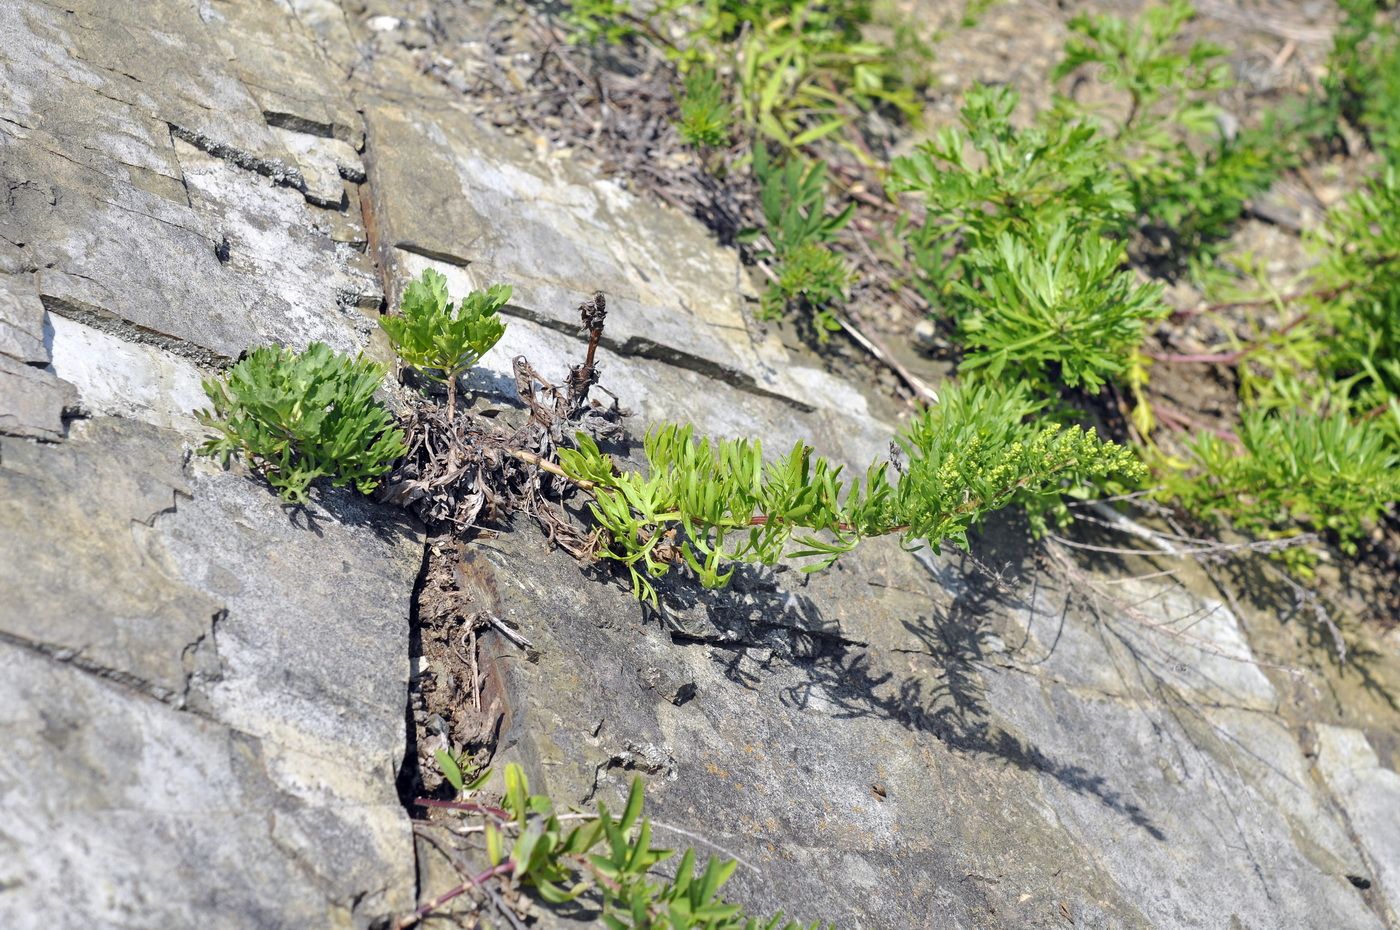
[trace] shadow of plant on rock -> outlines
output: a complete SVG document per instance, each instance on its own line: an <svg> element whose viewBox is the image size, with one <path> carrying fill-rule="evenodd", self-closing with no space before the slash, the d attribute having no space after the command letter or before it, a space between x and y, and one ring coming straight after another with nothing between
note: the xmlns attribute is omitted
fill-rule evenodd
<svg viewBox="0 0 1400 930"><path fill-rule="evenodd" d="M819 708L837 719L869 718L891 720L914 732L927 733L958 752L997 758L1020 769L1045 774L1071 790L1092 797L1160 841L1167 838L1148 813L1108 782L1107 778L1083 766L1058 760L997 722L986 701L983 670L993 667L988 657L996 638L986 621L995 614L1026 607L1018 596L968 557L965 563L948 568L957 574L961 590L946 610L930 603L930 613L899 621L916 645L884 653L846 635L838 624L824 617L813 599L799 592L802 585L797 574L742 567L727 591L705 592L687 578L666 579L659 611L647 610L648 619L661 623L676 642L715 646L711 654L729 680L753 691L761 687L764 669L779 662L803 679L780 690L779 698L785 705L804 710ZM917 656L930 667L928 674L893 671L889 658L902 655Z"/></svg>
<svg viewBox="0 0 1400 930"><path fill-rule="evenodd" d="M684 573L674 574L657 581L660 609L643 604L644 620L657 623L678 643L708 645L735 652L734 660L726 663L726 678L745 687L753 687L758 678L744 669L746 664L768 665L773 659L808 661L855 643L843 637L839 624L825 618L811 598L780 584L780 579L794 574L782 569L776 572L759 566L738 565L729 588L707 592Z"/></svg>
<svg viewBox="0 0 1400 930"><path fill-rule="evenodd" d="M1106 778L1081 765L1059 761L995 721L986 703L982 671L991 666L987 656L994 635L984 620L1004 598L990 581L975 571L967 573L968 589L950 608L902 622L904 629L920 643L920 647L895 651L926 656L937 670L930 676L901 675L877 667L870 652L849 647L804 665L808 681L783 693L784 702L805 708L819 691L823 702L834 706L833 715L838 718L876 717L892 720L913 731L928 733L959 752L996 757L1020 769L1045 774L1073 791L1094 798L1162 842L1167 836L1143 809L1110 784Z"/></svg>

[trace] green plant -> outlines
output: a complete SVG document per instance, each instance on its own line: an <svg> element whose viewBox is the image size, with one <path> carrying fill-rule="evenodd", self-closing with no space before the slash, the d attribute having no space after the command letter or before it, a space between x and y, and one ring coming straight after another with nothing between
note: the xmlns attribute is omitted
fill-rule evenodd
<svg viewBox="0 0 1400 930"><path fill-rule="evenodd" d="M468 758L463 754L439 749L433 754L444 779L458 794L469 793L478 789L490 778L490 770L481 770Z"/></svg>
<svg viewBox="0 0 1400 930"><path fill-rule="evenodd" d="M676 865L673 879L654 875L655 867L673 856L673 851L652 846L652 824L643 817L644 793L641 781L634 778L622 816L615 819L601 801L596 816L560 815L549 796L530 793L527 775L514 763L504 769L504 789L499 808L472 801L449 805L482 819L489 869L436 900L442 902L459 893L494 882L518 884L551 905L581 900L598 909L601 923L610 930L804 930L780 914L766 919L752 917L719 895L738 863L710 857L701 868L693 849L688 849ZM428 904L414 915L415 922L433 911L435 904Z"/></svg>
<svg viewBox="0 0 1400 930"><path fill-rule="evenodd" d="M1010 122L1019 97L1009 89L978 86L969 91L962 113L962 128L949 128L892 167L891 189L921 193L927 215L921 225L909 231L908 244L926 294L950 311L966 351L963 369L1026 379L1045 391L1055 382L1096 389L1127 374L1148 322L1166 315L1157 286L1138 283L1126 267L1126 249L1112 234L1123 226L1130 207L1125 180L1104 168L1105 142L1091 125L1061 119L1017 131Z"/></svg>
<svg viewBox="0 0 1400 930"><path fill-rule="evenodd" d="M1315 277L1323 310L1333 329L1323 357L1324 369L1332 379L1345 385L1345 391L1361 414L1368 414L1400 397L1400 167L1389 166L1383 175L1330 211L1326 226L1318 241L1323 255Z"/></svg>
<svg viewBox="0 0 1400 930"><path fill-rule="evenodd" d="M1096 233L1122 228L1132 207L1125 182L1116 172L1106 170L1105 142L1091 125L1062 119L1017 130L1010 121L1020 96L1010 88L976 85L967 91L960 127L945 127L911 155L893 160L888 183L890 191L920 194L925 212L921 222L904 221L899 230L918 276L915 282L933 304L947 304L955 283L963 279L972 256L991 249L1005 235L1025 237L1059 223L1079 232Z"/></svg>
<svg viewBox="0 0 1400 930"><path fill-rule="evenodd" d="M824 164L805 165L796 158L773 161L762 143L754 149L753 170L760 184L761 206L765 222L763 230L750 230L741 235L741 241L752 242L765 235L768 245L755 251L755 259L771 261L774 276L763 297L761 316L771 319L780 317L795 303L813 311L813 322L821 339L840 326L830 309L843 299L852 277L847 261L829 246L839 231L848 223L854 209L853 204L831 216L826 209L826 177Z"/></svg>
<svg viewBox="0 0 1400 930"><path fill-rule="evenodd" d="M448 295L446 277L429 268L405 289L398 316L382 316L379 323L400 358L426 376L446 383L449 418L455 415L456 383L458 378L477 363L482 356L499 341L506 330L497 312L510 298L513 289L507 285L494 285L486 291L472 291L455 308Z"/></svg>
<svg viewBox="0 0 1400 930"><path fill-rule="evenodd" d="M709 67L696 66L685 77L679 102L681 118L678 127L681 136L689 144L699 147L717 147L729 144L733 114L732 105L715 71Z"/></svg>
<svg viewBox="0 0 1400 930"><path fill-rule="evenodd" d="M995 379L1008 377L1032 384L1049 393L1054 382L1098 392L1106 382L1120 380L1127 374L1148 322L1164 318L1168 311L1161 298L1161 285L1142 283L1126 267L1126 249L1122 243L1096 234L1076 232L1063 220L1022 238L1003 231L989 247L969 253L967 274L953 285L960 302L960 332L967 349L962 368Z"/></svg>
<svg viewBox="0 0 1400 930"><path fill-rule="evenodd" d="M1358 416L1379 417L1400 397L1400 171L1391 167L1330 210L1322 228L1308 238L1317 263L1310 272L1308 289L1278 299L1279 312L1293 315L1289 323L1260 334L1256 342L1240 354L1241 393L1248 402L1275 410L1297 405L1304 393Z"/></svg>
<svg viewBox="0 0 1400 930"><path fill-rule="evenodd" d="M573 0L563 15L577 41L594 43L647 42L685 71L697 67L711 72L731 103L727 111L738 115L747 128L790 151L845 132L864 111L886 105L914 120L919 112L911 89L902 82L903 69L889 48L862 40L861 29L873 19L870 0L664 0L646 7L612 0ZM695 112L709 125L721 112L717 101L709 100ZM848 138L844 143L856 153L861 147ZM685 97L695 100L697 96L688 86Z"/></svg>
<svg viewBox="0 0 1400 930"><path fill-rule="evenodd" d="M870 3L865 0L832 1L798 0L776 5L786 8L780 15L755 21L732 50L736 97L746 123L786 149L796 150L829 136L837 138L865 111L885 104L908 119L917 120L919 111L911 89L899 82L899 68L887 47L862 41L859 28L871 19ZM860 145L847 140L846 147L859 157L865 157Z"/></svg>
<svg viewBox="0 0 1400 930"><path fill-rule="evenodd" d="M238 453L290 503L306 503L309 485L318 478L329 477L335 487L350 485L367 494L407 449L391 415L373 396L386 374L385 368L358 356L353 359L338 354L322 343L313 343L301 354L282 347L259 347L234 366L223 380L206 379L202 385L213 406L195 414L201 424L217 432L200 447L201 454L221 457L225 465L233 454Z"/></svg>
<svg viewBox="0 0 1400 930"><path fill-rule="evenodd" d="M1295 163L1300 152L1292 140L1300 136L1307 116L1290 107L1266 114L1259 126L1228 135L1222 128L1223 112L1210 98L1233 85L1222 48L1206 43L1184 44L1180 34L1195 12L1185 0L1148 8L1133 22L1114 15L1079 15L1072 20L1064 58L1051 75L1056 80L1081 70L1093 70L1102 82L1121 92L1127 110L1116 117L1102 107L1092 108L1065 96L1057 96L1050 120L1094 121L1106 140L1105 154L1127 180L1138 226L1164 258L1191 263L1210 256L1216 243L1224 239L1242 214L1248 198L1269 186L1281 171Z"/></svg>
<svg viewBox="0 0 1400 930"><path fill-rule="evenodd" d="M1324 87L1328 109L1333 122L1332 133L1336 134L1335 121L1344 118L1365 130L1373 148L1382 154L1392 166L1400 165L1400 26L1392 19L1384 19L1385 4L1372 0L1340 0L1343 17L1335 33Z"/></svg>
<svg viewBox="0 0 1400 930"><path fill-rule="evenodd" d="M1311 273L1311 287L1299 293L1234 305L1269 304L1289 322L1271 325L1245 346L1210 358L1236 366L1242 399L1237 445L1216 435L1204 434L1189 445L1189 462L1164 472L1166 493L1201 517L1228 522L1243 531L1265 539L1295 536L1304 528L1331 533L1344 553L1353 555L1362 532L1393 504L1400 489L1400 269L1400 180L1393 167L1330 211L1323 229L1310 238L1318 261ZM1297 573L1308 575L1318 556L1315 548L1291 547L1278 553Z"/></svg>
<svg viewBox="0 0 1400 930"><path fill-rule="evenodd" d="M1281 412L1246 409L1238 430L1239 446L1208 433L1199 436L1191 446L1190 471L1167 482L1166 489L1193 512L1206 518L1225 519L1242 531L1265 539L1295 536L1302 525L1333 533L1343 552L1355 555L1357 539L1400 495L1400 453L1376 423L1339 412L1326 415L1304 410ZM1314 551L1298 548L1283 551L1291 566L1305 574L1316 558Z"/></svg>
<svg viewBox="0 0 1400 930"><path fill-rule="evenodd" d="M1127 165L1132 172L1147 169L1160 152L1172 148L1177 140L1173 134L1178 128L1205 133L1215 128L1219 108L1199 95L1228 88L1231 83L1227 66L1221 62L1226 50L1207 43L1195 43L1182 50L1180 32L1195 14L1187 0L1171 0L1165 4L1148 7L1133 22L1112 14L1075 16L1069 23L1072 35L1065 47L1065 57L1051 74L1057 80L1085 66L1097 66L1102 80L1128 96L1128 112L1116 125L1115 139L1127 155L1137 157ZM1080 110L1073 102L1061 97L1058 104Z"/></svg>
<svg viewBox="0 0 1400 930"><path fill-rule="evenodd" d="M863 479L845 487L840 471L800 442L784 457L765 463L759 441L696 439L690 426L665 425L648 432L644 444L648 471L619 471L588 437L579 435L576 449L560 449L560 467L574 480L587 483L593 496L592 515L607 534L600 554L628 567L636 596L656 603L652 580L665 576L674 564L685 562L706 588L727 585L736 562L775 563L780 557L815 558L803 570L823 569L865 537L898 533L911 547L926 543L936 550L947 540L965 547L967 530L989 513L1012 504L1024 507L1039 528L1049 512L1063 519L1062 493L1080 493L1088 482L1137 481L1146 473L1130 452L1079 428L1034 421L1036 407L1023 388L956 387L909 425L897 441L905 460L892 474L888 463L871 465Z"/></svg>

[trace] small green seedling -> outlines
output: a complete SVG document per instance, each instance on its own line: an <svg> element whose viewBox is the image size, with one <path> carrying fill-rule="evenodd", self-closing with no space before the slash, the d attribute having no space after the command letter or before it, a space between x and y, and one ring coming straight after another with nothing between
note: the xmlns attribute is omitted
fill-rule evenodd
<svg viewBox="0 0 1400 930"><path fill-rule="evenodd" d="M831 309L843 300L853 277L847 261L829 245L850 220L855 206L850 204L838 213L828 214L826 207L826 174L824 163L806 164L797 157L774 161L762 143L754 149L753 169L760 186L764 228L744 231L740 240L752 242L765 235L769 246L756 250L755 257L773 264L773 278L763 297L760 315L767 319L780 318L794 303L811 310L819 340L840 327Z"/></svg>
<svg viewBox="0 0 1400 930"><path fill-rule="evenodd" d="M704 66L697 66L685 76L679 101L681 118L677 126L682 138L691 145L703 148L721 147L729 145L733 116L732 102L714 70Z"/></svg>
<svg viewBox="0 0 1400 930"><path fill-rule="evenodd" d="M777 915L769 918L754 917L719 896L722 888L733 874L739 862L711 857L701 867L693 849L686 850L669 878L655 867L674 856L674 851L652 846L653 824L643 816L644 792L641 779L633 779L621 817L614 817L600 801L596 815L558 812L550 796L530 793L529 779L518 764L506 765L499 809L470 800L459 806L470 816L479 818L490 869L459 887L451 896L490 881L521 887L547 904L558 905L582 899L600 910L601 925L613 930L817 930L818 923L806 927Z"/></svg>
<svg viewBox="0 0 1400 930"><path fill-rule="evenodd" d="M513 293L509 285L495 285L484 291L472 291L455 308L448 295L446 277L430 268L406 288L400 307L400 316L382 316L380 324L401 359L424 375L446 383L449 419L455 416L457 380L503 337L505 326L497 314Z"/></svg>

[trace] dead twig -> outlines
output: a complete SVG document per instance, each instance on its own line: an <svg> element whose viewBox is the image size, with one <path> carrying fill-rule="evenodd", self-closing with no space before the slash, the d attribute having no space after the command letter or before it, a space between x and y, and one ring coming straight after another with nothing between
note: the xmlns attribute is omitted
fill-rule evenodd
<svg viewBox="0 0 1400 930"><path fill-rule="evenodd" d="M500 618L488 613L481 616L510 641L521 648L531 651L535 649L534 644L528 639L505 624Z"/></svg>

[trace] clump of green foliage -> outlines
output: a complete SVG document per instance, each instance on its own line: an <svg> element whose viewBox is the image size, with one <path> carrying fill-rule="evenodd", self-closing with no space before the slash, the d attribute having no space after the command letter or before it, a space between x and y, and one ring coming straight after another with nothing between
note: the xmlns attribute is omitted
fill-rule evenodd
<svg viewBox="0 0 1400 930"><path fill-rule="evenodd" d="M1124 177L1104 169L1107 142L1087 123L1058 119L1017 131L1010 122L1019 97L1009 89L978 86L969 91L958 128L951 127L892 166L891 189L922 194L926 212L922 224L908 229L908 247L927 296L950 312L965 351L963 370L1000 378L1003 374L1030 382L1048 394L1058 384L1095 390L1126 375L1148 324L1166 315L1159 287L1138 282L1127 266L1126 247L1119 236L1131 207Z"/></svg>
<svg viewBox="0 0 1400 930"><path fill-rule="evenodd" d="M380 325L400 358L426 376L444 382L447 388L449 417L455 413L455 392L457 379L476 364L503 336L505 328L498 315L498 310L508 302L513 289L506 285L494 285L486 291L473 291L454 307L448 296L446 277L429 269L407 286L401 302L400 315L380 317Z"/></svg>
<svg viewBox="0 0 1400 930"><path fill-rule="evenodd" d="M1373 147L1393 166L1400 165L1400 25L1384 16L1386 4L1373 0L1340 0L1343 18L1336 31L1324 89L1335 135L1335 121L1344 118L1364 131Z"/></svg>
<svg viewBox="0 0 1400 930"><path fill-rule="evenodd" d="M781 318L794 304L809 311L820 340L841 327L831 309L843 300L853 276L847 263L831 246L836 234L848 223L853 211L853 204L833 216L827 213L825 166L820 163L807 165L795 158L773 161L762 143L754 151L753 167L761 189L761 203L765 224L762 230L749 230L741 235L741 241L755 242L761 235L767 238L767 246L755 250L755 259L769 261L774 278L764 293L760 315L768 319Z"/></svg>
<svg viewBox="0 0 1400 930"><path fill-rule="evenodd" d="M1388 167L1380 176L1330 209L1322 228L1308 238L1317 261L1308 274L1309 288L1278 300L1279 311L1293 315L1289 323L1263 335L1258 342L1240 354L1241 393L1246 403L1268 409L1326 406L1378 422L1392 432L1400 402L1400 172Z"/></svg>
<svg viewBox="0 0 1400 930"><path fill-rule="evenodd" d="M1012 377L1050 392L1056 383L1097 392L1108 382L1126 378L1148 323L1165 317L1168 311L1161 298L1161 285L1140 282L1125 266L1127 257L1124 243L1103 236L1077 233L1063 220L1026 238L1003 232L991 247L967 254L967 275L954 284L954 293L960 300L960 331L967 350L962 369L992 378Z"/></svg>
<svg viewBox="0 0 1400 930"><path fill-rule="evenodd" d="M892 192L920 194L926 213L920 222L905 222L898 230L921 277L917 282L935 305L943 302L954 281L961 279L967 254L989 249L1002 234L1024 237L1035 231L1061 222L1076 231L1096 233L1121 229L1132 205L1124 178L1105 167L1110 160L1105 141L1091 125L1068 118L1039 122L1018 130L1011 122L1020 97L1013 89L978 84L968 89L958 125L943 128L911 155L893 160L887 185Z"/></svg>
<svg viewBox="0 0 1400 930"><path fill-rule="evenodd" d="M362 493L369 493L406 449L402 435L388 410L373 397L387 370L361 357L349 358L318 342L299 353L280 347L259 347L235 365L224 380L204 379L203 387L213 406L195 413L201 424L217 433L200 447L201 454L221 457L225 465L233 454L240 454L288 503L306 503L309 485L318 478L330 478L334 487L352 485Z"/></svg>
<svg viewBox="0 0 1400 930"><path fill-rule="evenodd" d="M1343 553L1353 554L1366 526L1374 522L1400 495L1400 451L1371 423L1338 412L1326 415L1306 410L1282 412L1245 409L1238 431L1239 447L1207 432L1191 445L1194 467L1187 477L1170 481L1167 490L1194 513L1212 519L1226 519L1239 530L1264 539L1295 536L1302 525L1333 533ZM1293 547L1282 552L1290 567L1306 575L1317 558L1314 550Z"/></svg>
<svg viewBox="0 0 1400 930"><path fill-rule="evenodd" d="M1209 257L1241 217L1247 198L1267 188L1296 158L1296 151L1284 138L1297 130L1283 112L1268 115L1258 127L1227 135L1222 126L1223 112L1208 98L1233 85L1222 48L1204 42L1185 45L1179 36L1195 12L1186 0L1146 8L1134 22L1115 15L1076 16L1069 24L1073 34L1053 75L1056 80L1089 69L1125 98L1126 113L1115 117L1103 109L1093 110L1062 94L1056 97L1051 120L1093 121L1104 136L1109 163L1124 176L1132 199L1136 225L1148 236L1166 239L1163 257L1192 263Z"/></svg>
<svg viewBox="0 0 1400 930"><path fill-rule="evenodd" d="M1377 179L1332 210L1319 241L1323 255L1315 276L1320 309L1330 324L1330 334L1325 343L1321 367L1359 415L1372 416L1389 407L1393 416L1400 403L1400 167L1391 166Z"/></svg>
<svg viewBox="0 0 1400 930"><path fill-rule="evenodd" d="M697 147L708 148L728 145L731 140L733 112L722 83L714 70L705 66L696 66L685 76L679 102L681 120L677 127L683 139L689 144Z"/></svg>
<svg viewBox="0 0 1400 930"><path fill-rule="evenodd" d="M803 926L777 915L767 919L748 916L740 906L725 901L719 894L738 864L710 856L701 868L693 849L687 849L674 868L674 878L657 877L654 867L673 857L674 851L652 846L652 824L643 816L644 792L640 779L634 779L623 813L615 818L601 801L596 816L561 816L548 795L530 794L528 778L520 767L511 763L504 770L504 789L499 808L465 800L460 805L482 818L487 856L492 865L477 881L515 882L553 906L581 900L600 909L599 919L610 930L804 930ZM484 776L467 789L466 799L487 780ZM820 925L813 924L805 930L818 930Z"/></svg>
<svg viewBox="0 0 1400 930"><path fill-rule="evenodd" d="M692 100L692 117L707 130L694 137L685 131L687 116L683 113L682 131L688 140L703 144L732 119L790 151L839 134L870 109L887 106L915 119L918 111L912 91L902 77L904 69L890 48L862 40L861 29L873 20L870 0L665 0L645 5L609 0L571 0L564 15L576 41L612 44L633 41L647 42L685 71L703 67L724 90L727 107L722 108L709 85L702 96L688 81L682 101Z"/></svg>
<svg viewBox="0 0 1400 930"><path fill-rule="evenodd" d="M1400 177L1392 167L1329 212L1324 228L1311 239L1319 261L1311 273L1312 288L1297 297L1291 309L1296 324L1241 365L1241 385L1249 391L1243 408L1238 447L1208 434L1194 441L1185 478L1169 475L1166 489L1191 510L1215 519L1229 519L1237 528L1265 537L1294 534L1300 526L1332 534L1344 553L1354 554L1356 541L1400 495L1400 314ZM1316 550L1301 548L1282 553L1292 568L1306 575L1316 560Z"/></svg>
<svg viewBox="0 0 1400 930"><path fill-rule="evenodd" d="M602 555L628 567L637 596L656 603L652 579L663 578L676 563L688 564L705 587L724 587L738 562L772 565L781 557L814 558L803 570L823 569L866 537L898 533L908 545L966 544L966 531L990 512L1017 504L1042 528L1048 513L1063 518L1062 494L1082 492L1085 485L1140 481L1146 473L1131 452L1076 426L1067 428L1032 417L1037 407L1022 388L956 387L909 425L897 440L904 461L891 473L890 463L872 464L863 478L846 487L836 467L799 442L787 456L765 464L759 441L698 439L690 428L670 425L651 430L644 441L647 471L619 471L588 437L579 436L576 449L560 451L560 465L570 477L590 484L593 516L608 535Z"/></svg>
<svg viewBox="0 0 1400 930"><path fill-rule="evenodd" d="M772 564L785 555L816 558L807 570L822 568L869 536L899 533L910 545L966 544L967 530L991 511L1014 505L1025 509L1036 527L1067 518L1061 495L1084 493L1087 485L1131 484L1143 478L1143 466L1126 450L1078 428L1045 422L1023 384L1012 388L984 385L951 389L940 404L913 421L897 440L902 456L899 465L875 464L847 489L834 467L801 442L783 459L765 464L758 440L711 441L695 437L691 427L668 423L648 432L644 444L649 470L618 472L589 435L579 432L574 449L559 448L557 466L524 449L523 458L566 476L593 499L588 507L601 529L597 554L628 566L637 596L657 602L651 581L686 563L707 588L725 585L736 561ZM323 475L367 493L406 451L403 436L373 394L385 370L361 359L345 359L319 343L301 355L276 348L259 349L232 371L228 381L205 384L216 408L200 420L221 433L201 450L210 454L242 453L290 500L304 500L309 482ZM511 293L501 286L468 295L454 315L442 276L428 272L405 291L401 318L384 325L407 362L454 376L498 341L504 326L494 314ZM818 198L778 227L775 247L784 249L832 221L821 213ZM814 174L800 168L783 170L788 183L809 186Z"/></svg>

